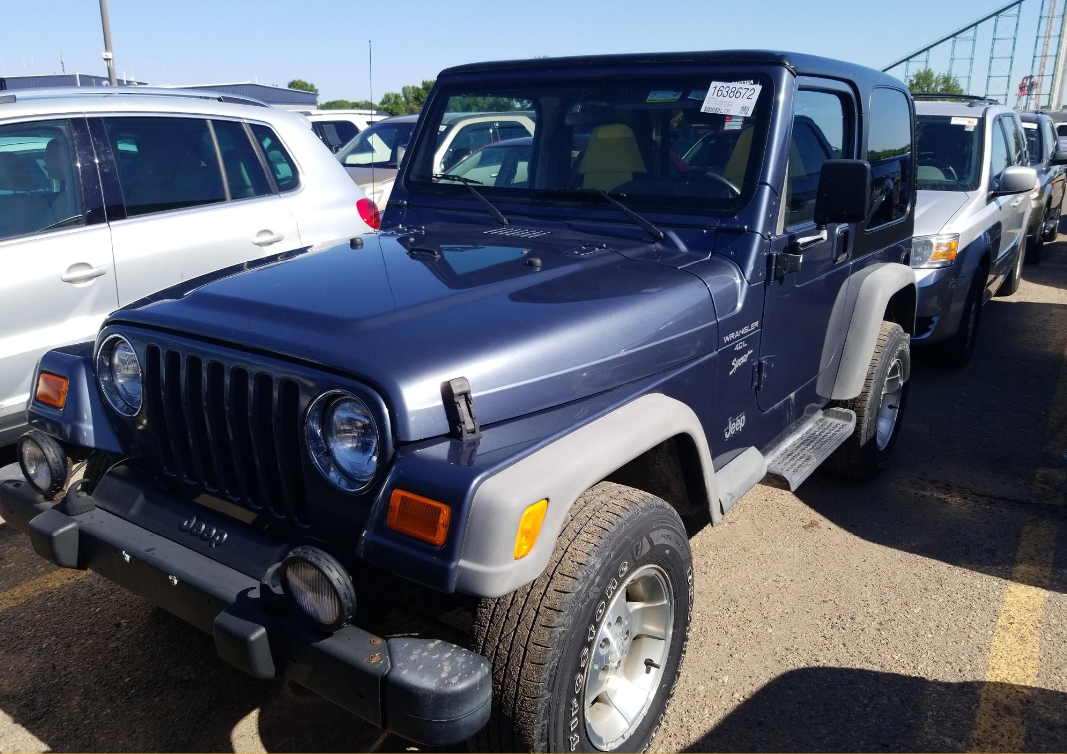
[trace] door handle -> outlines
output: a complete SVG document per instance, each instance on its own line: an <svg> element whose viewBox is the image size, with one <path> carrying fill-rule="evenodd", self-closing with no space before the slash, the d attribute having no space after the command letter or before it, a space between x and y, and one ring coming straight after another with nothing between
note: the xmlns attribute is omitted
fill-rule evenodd
<svg viewBox="0 0 1067 754"><path fill-rule="evenodd" d="M262 230L254 236L253 243L255 245L261 247L267 246L281 241L285 238L284 234L279 233L275 233L269 230Z"/></svg>
<svg viewBox="0 0 1067 754"><path fill-rule="evenodd" d="M70 266L61 276L61 280L67 283L76 284L86 282L95 278L102 276L107 273L107 268L103 266L97 267L92 267L85 263L77 263Z"/></svg>

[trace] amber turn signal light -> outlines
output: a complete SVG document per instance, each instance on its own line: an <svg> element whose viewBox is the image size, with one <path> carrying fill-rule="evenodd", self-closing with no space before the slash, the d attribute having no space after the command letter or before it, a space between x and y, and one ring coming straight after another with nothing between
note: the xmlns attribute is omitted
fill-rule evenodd
<svg viewBox="0 0 1067 754"><path fill-rule="evenodd" d="M61 409L64 407L68 389L68 380L64 377L42 371L39 376L35 397L37 401L46 405Z"/></svg>
<svg viewBox="0 0 1067 754"><path fill-rule="evenodd" d="M387 519L387 527L395 531L436 546L442 546L446 539L450 522L451 510L449 505L398 489L392 492L390 496Z"/></svg>
<svg viewBox="0 0 1067 754"><path fill-rule="evenodd" d="M538 537L548 506L548 498L539 501L527 507L520 520L514 550L514 559L520 559L531 551Z"/></svg>

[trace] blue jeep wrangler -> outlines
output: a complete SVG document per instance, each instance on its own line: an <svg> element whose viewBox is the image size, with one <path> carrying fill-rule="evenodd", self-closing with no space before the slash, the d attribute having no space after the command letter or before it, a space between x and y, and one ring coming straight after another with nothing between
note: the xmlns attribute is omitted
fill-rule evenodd
<svg viewBox="0 0 1067 754"><path fill-rule="evenodd" d="M794 489L823 461L840 477L865 481L885 467L905 410L917 287L908 263L915 199L912 101L900 81L862 67L804 55L746 51L543 59L461 66L442 72L426 102L379 231L334 248L291 253L188 282L113 313L93 344L51 351L39 365L30 431L19 442L19 462L0 474L0 510L44 558L62 567L90 569L214 635L219 657L258 678L286 676L372 722L418 742L514 750L641 750L649 745L682 666L695 595L688 535L722 516L761 480ZM488 118L451 165L436 160L440 125L449 112L523 113L534 133L509 135ZM467 634L447 640L430 621L422 635L389 635L380 618L397 603L451 617Z"/></svg>

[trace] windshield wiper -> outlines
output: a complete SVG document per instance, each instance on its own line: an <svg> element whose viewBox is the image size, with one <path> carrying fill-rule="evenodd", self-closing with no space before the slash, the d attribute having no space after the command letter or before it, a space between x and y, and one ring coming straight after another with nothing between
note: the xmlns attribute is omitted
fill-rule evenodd
<svg viewBox="0 0 1067 754"><path fill-rule="evenodd" d="M651 222L634 211L605 191L594 188L561 188L552 190L557 193L564 193L588 195L595 195L618 207L638 225L652 236L655 241L663 241L666 237L664 233Z"/></svg>
<svg viewBox="0 0 1067 754"><path fill-rule="evenodd" d="M434 174L430 177L437 180L448 180L460 182L480 201L492 216L504 226L509 226L509 220L473 186L476 185L484 185L482 182L462 176L451 174Z"/></svg>

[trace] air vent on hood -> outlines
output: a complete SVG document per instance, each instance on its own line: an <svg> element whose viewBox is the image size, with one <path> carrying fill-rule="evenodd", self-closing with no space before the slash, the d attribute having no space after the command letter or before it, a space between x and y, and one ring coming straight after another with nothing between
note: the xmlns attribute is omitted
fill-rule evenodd
<svg viewBox="0 0 1067 754"><path fill-rule="evenodd" d="M528 239L537 238L551 233L551 231L526 229L507 227L503 227L484 231L485 234L489 234Z"/></svg>

